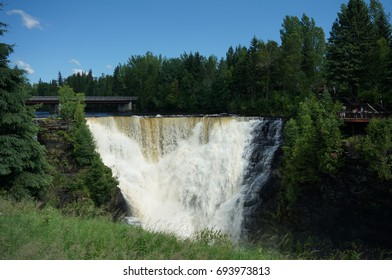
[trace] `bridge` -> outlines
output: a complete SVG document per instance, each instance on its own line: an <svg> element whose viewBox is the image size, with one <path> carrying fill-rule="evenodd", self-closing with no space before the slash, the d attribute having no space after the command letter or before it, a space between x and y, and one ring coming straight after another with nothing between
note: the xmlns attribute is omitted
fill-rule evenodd
<svg viewBox="0 0 392 280"><path fill-rule="evenodd" d="M132 102L139 100L137 96L85 96L85 104L118 104L118 111L123 112L132 111ZM48 104L52 106L52 111L57 111L59 103L59 96L32 96L26 103L27 105L42 104Z"/></svg>

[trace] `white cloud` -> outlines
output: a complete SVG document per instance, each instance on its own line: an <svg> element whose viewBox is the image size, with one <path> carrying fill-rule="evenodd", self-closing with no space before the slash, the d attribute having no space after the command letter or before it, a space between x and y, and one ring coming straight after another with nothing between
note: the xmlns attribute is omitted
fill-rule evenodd
<svg viewBox="0 0 392 280"><path fill-rule="evenodd" d="M81 63L76 59L72 59L71 58L70 63L76 64L77 66L81 66Z"/></svg>
<svg viewBox="0 0 392 280"><path fill-rule="evenodd" d="M75 64L79 66L81 66L81 63L76 59L71 59L70 62L71 63Z"/></svg>
<svg viewBox="0 0 392 280"><path fill-rule="evenodd" d="M82 69L80 69L74 68L73 70L73 74L77 74L80 73L78 74L88 73Z"/></svg>
<svg viewBox="0 0 392 280"><path fill-rule="evenodd" d="M111 65L106 65L106 68L110 70L114 67Z"/></svg>
<svg viewBox="0 0 392 280"><path fill-rule="evenodd" d="M24 62L20 60L18 60L15 62L17 66L24 70L29 74L34 74L35 72L29 64Z"/></svg>
<svg viewBox="0 0 392 280"><path fill-rule="evenodd" d="M36 18L28 14L22 10L19 10L15 9L7 12L8 15L13 15L15 14L20 16L23 22L23 25L27 27L28 29L39 28L37 29L42 29L41 23L40 23L39 19Z"/></svg>

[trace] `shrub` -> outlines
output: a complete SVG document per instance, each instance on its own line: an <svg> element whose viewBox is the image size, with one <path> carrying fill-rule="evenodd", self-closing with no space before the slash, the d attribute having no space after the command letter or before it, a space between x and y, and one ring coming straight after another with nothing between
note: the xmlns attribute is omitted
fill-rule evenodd
<svg viewBox="0 0 392 280"><path fill-rule="evenodd" d="M373 171L377 173L379 178L385 180L392 180L392 118L388 119L373 119L369 124L366 130L366 134L363 146L363 151L366 159L369 163L369 168Z"/></svg>

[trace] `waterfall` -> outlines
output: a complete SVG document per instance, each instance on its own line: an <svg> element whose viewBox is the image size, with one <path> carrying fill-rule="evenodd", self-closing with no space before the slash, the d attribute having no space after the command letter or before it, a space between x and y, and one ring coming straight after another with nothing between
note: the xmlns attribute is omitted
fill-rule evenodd
<svg viewBox="0 0 392 280"><path fill-rule="evenodd" d="M197 232L207 228L228 233L235 241L241 237L244 211L244 202L254 200L255 194L262 186L269 174L273 155L279 146L282 120L264 120L260 118L228 117L170 117L158 118L134 117L115 117L89 118L87 122L96 142L96 146L105 164L111 168L119 181L119 186L131 210L134 219L138 219L143 227L149 230L171 232L183 237L191 237Z"/></svg>

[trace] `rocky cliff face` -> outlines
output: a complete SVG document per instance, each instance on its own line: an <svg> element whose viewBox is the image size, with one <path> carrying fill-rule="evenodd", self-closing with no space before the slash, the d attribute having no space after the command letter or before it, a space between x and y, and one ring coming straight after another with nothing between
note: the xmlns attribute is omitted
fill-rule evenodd
<svg viewBox="0 0 392 280"><path fill-rule="evenodd" d="M80 171L72 152L73 146L68 135L71 130L71 122L60 119L49 119L37 119L36 121L40 128L40 130L37 136L38 141L46 147L46 155L49 163L51 164L53 168L52 172L56 182L51 191L51 203L60 208L64 207L71 202L77 200L84 200L81 198L75 197L75 192L70 187ZM128 210L126 203L119 189L118 188L106 208L108 212L112 214L113 219L117 220L125 216Z"/></svg>
<svg viewBox="0 0 392 280"><path fill-rule="evenodd" d="M375 245L379 244L385 246L392 248L392 239L390 234L392 231L392 187L391 182L383 181L379 180L376 175L368 171L367 164L362 157L351 150L346 148L345 164L336 177L326 177L322 182L318 197L315 202L319 204L308 210L314 210L323 211L314 218L307 221L308 226L313 223L320 225L314 229L328 234L344 240L350 240L359 239ZM300 201L306 205L310 198ZM318 218L322 219L317 223Z"/></svg>
<svg viewBox="0 0 392 280"><path fill-rule="evenodd" d="M36 121L40 128L37 138L40 143L46 147L46 154L48 159L55 167L60 169L62 173L68 174L72 174L76 172L76 170L72 170L73 163L72 165L73 158L71 155L72 145L66 135L71 129L71 122L58 119L37 119Z"/></svg>
<svg viewBox="0 0 392 280"><path fill-rule="evenodd" d="M375 174L368 171L367 164L362 157L351 148L345 147L344 164L335 177L323 177L320 184L316 186L308 186L293 205L287 209L278 211L280 182L279 166L283 154L275 161L275 170L269 181L260 192L259 197L261 202L257 211L245 220L245 227L257 238L264 234L279 231L289 231L300 236L314 235L324 238L329 238L336 241L350 241L361 240L367 244L392 249L392 239L390 235L392 231L392 182L380 181Z"/></svg>

